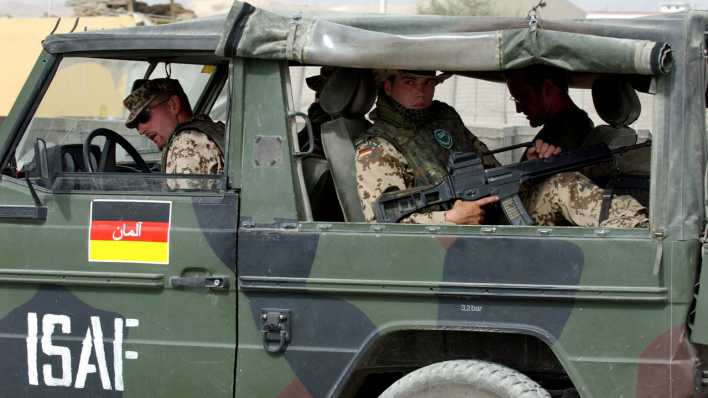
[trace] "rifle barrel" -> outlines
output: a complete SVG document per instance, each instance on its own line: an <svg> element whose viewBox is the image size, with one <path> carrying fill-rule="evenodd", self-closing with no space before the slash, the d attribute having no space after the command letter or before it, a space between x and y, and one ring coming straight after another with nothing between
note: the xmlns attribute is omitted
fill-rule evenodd
<svg viewBox="0 0 708 398"><path fill-rule="evenodd" d="M609 151L613 154L615 154L622 153L651 146L652 142L651 140L647 140L647 141L637 144L619 147L611 150Z"/></svg>
<svg viewBox="0 0 708 398"><path fill-rule="evenodd" d="M521 148L526 148L530 147L534 145L533 142L529 141L529 142L522 143L504 147L492 150L482 153L482 156L487 155L492 155L498 153L516 149Z"/></svg>

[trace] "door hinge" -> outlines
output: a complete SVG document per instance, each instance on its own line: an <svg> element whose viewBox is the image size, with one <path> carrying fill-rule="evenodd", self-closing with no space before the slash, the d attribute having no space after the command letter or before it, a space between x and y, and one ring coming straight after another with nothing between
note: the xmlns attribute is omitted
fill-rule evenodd
<svg viewBox="0 0 708 398"><path fill-rule="evenodd" d="M290 310L284 309L263 308L260 313L261 325L261 331L263 335L263 345L266 351L270 353L284 353L291 336Z"/></svg>

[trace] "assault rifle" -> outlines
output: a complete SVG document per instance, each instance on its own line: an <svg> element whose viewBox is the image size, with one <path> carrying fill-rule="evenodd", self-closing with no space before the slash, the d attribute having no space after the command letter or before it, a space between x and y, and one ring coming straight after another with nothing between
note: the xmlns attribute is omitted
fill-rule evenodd
<svg viewBox="0 0 708 398"><path fill-rule="evenodd" d="M523 183L567 171L576 170L595 164L612 160L615 154L651 146L651 141L619 148L611 150L603 144L568 152L563 152L549 158L531 160L507 166L503 166L485 170L478 154L471 152L455 152L450 155L448 163L448 175L438 184L398 191L383 193L374 204L374 212L378 223L395 223L415 213L432 206L459 200L473 201L488 196L494 195L499 197L504 214L512 225L532 225L533 222L524 207L518 194Z"/></svg>

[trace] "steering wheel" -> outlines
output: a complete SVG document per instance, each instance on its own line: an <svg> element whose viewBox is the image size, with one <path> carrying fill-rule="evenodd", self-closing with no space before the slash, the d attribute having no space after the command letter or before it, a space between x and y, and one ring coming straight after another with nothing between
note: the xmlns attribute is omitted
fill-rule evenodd
<svg viewBox="0 0 708 398"><path fill-rule="evenodd" d="M110 153L110 149L114 144L118 144L129 154L136 164L139 170L143 173L150 173L151 171L149 167L142 157L132 144L122 136L112 130L105 128L97 128L90 133L84 141L82 150L84 163L86 168L89 172L101 172L105 171ZM90 150L92 141L99 136L105 137L105 142L101 154L98 166L98 170L95 170L90 158Z"/></svg>

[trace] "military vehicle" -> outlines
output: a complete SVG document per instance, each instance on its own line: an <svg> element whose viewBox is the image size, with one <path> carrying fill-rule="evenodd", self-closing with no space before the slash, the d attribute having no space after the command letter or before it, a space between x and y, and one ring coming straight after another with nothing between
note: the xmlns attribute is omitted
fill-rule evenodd
<svg viewBox="0 0 708 398"><path fill-rule="evenodd" d="M43 43L43 50L0 131L1 178L0 183L0 395L4 397L431 397L690 397L704 390L708 339L708 296L704 284L706 194L705 35L708 14L693 12L631 20L554 21L536 17L513 18L365 15L277 15L237 1L228 16L159 26L50 35ZM365 116L377 95L371 69L437 70L503 84L503 71L535 64L556 65L570 73L572 86L593 93L597 111L608 122L594 130L592 139L614 148L636 143L637 91L653 98L651 148L644 159L625 155L613 156L611 183L619 193L618 180L635 181L634 191L649 207L648 228L624 229L526 225L449 226L362 222L352 166L353 139L370 125ZM227 123L224 174L171 176L158 171L159 154L145 138L126 128L122 101L136 78L179 78L196 111ZM291 74L307 66L333 67L318 99L331 119L320 126L325 157L314 152L315 126L293 106ZM193 189L175 189L170 182L181 179L198 181ZM336 196L327 195L326 184L334 185Z"/></svg>

